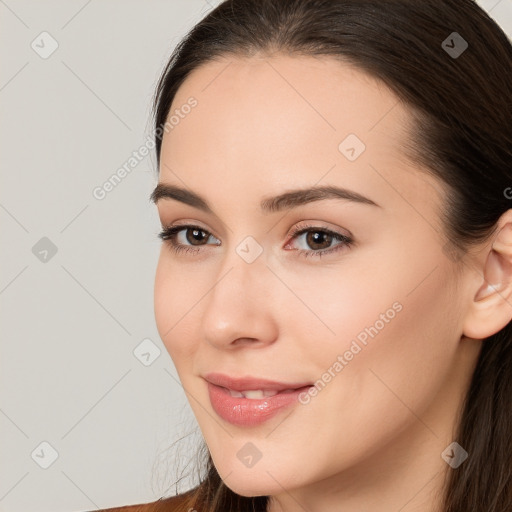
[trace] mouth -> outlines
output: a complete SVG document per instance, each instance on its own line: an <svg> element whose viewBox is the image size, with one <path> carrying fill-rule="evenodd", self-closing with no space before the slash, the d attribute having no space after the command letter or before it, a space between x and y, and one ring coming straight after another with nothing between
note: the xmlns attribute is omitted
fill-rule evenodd
<svg viewBox="0 0 512 512"><path fill-rule="evenodd" d="M241 398L245 398L255 400L259 400L270 397L274 396L280 393L291 393L297 390L295 389L288 389L283 391L271 390L252 390L238 391L227 388L223 388L233 397Z"/></svg>
<svg viewBox="0 0 512 512"><path fill-rule="evenodd" d="M285 409L297 404L299 395L309 389L312 385L311 383L297 382L281 382L251 377L236 378L218 374L209 374L204 377L207 382L209 397L213 409L221 418L230 423L239 426L253 426L263 423Z"/></svg>

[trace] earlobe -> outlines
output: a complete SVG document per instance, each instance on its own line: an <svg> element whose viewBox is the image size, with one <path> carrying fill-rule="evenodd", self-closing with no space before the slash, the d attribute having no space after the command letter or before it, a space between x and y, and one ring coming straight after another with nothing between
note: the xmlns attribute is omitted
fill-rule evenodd
<svg viewBox="0 0 512 512"><path fill-rule="evenodd" d="M477 339L484 339L496 333L508 324L512 318L512 221L511 216L512 210L508 210L506 214L509 218L503 222L487 255L482 271L483 277L480 281L480 286L473 298L466 315L463 332L466 337Z"/></svg>

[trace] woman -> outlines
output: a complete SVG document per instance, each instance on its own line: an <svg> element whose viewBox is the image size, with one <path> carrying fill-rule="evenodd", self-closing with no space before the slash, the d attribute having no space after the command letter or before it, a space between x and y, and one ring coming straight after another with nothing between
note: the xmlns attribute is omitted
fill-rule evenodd
<svg viewBox="0 0 512 512"><path fill-rule="evenodd" d="M512 45L494 21L471 0L228 0L209 13L176 48L159 82L155 103L155 135L160 181L152 195L162 223L162 247L155 280L155 316L160 335L173 360L208 449L206 472L198 486L184 495L115 511L324 511L509 512L512 508L512 410L512 206Z"/></svg>

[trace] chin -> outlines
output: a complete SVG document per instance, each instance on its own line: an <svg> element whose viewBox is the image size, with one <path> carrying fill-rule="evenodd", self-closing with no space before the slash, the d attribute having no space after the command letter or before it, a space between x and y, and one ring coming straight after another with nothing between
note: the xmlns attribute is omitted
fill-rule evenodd
<svg viewBox="0 0 512 512"><path fill-rule="evenodd" d="M294 485L289 480L290 473L282 475L281 468L265 466L261 462L252 468L241 468L239 464L222 466L216 466L217 470L226 486L238 495L246 497L268 496L282 493L284 488L288 489Z"/></svg>
<svg viewBox="0 0 512 512"><path fill-rule="evenodd" d="M247 476L243 481L232 477L234 475L230 475L226 481L224 481L225 485L231 490L237 494L244 497L270 496L282 492L282 487L280 486L272 479L267 475L271 481L266 480L265 482L260 482Z"/></svg>

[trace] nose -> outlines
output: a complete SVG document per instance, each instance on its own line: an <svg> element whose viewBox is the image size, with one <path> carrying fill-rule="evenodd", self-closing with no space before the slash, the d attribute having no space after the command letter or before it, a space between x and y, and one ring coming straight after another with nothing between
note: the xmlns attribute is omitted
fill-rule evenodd
<svg viewBox="0 0 512 512"><path fill-rule="evenodd" d="M234 349L244 346L260 347L267 346L275 341L278 335L275 314L277 309L271 289L276 287L275 279L271 271L267 268L263 256L249 264L242 260L235 254L235 258L229 258L229 262L223 266L211 290L204 299L206 304L203 312L202 321L203 337L206 342L218 349Z"/></svg>

